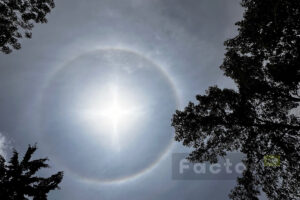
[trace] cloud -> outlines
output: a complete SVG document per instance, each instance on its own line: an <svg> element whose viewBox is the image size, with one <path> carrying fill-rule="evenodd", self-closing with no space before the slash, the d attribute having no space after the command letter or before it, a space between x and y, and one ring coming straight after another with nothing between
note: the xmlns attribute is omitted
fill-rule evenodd
<svg viewBox="0 0 300 200"><path fill-rule="evenodd" d="M6 139L0 132L0 155L4 156L5 158L6 156L6 152L5 151L7 142L6 144Z"/></svg>

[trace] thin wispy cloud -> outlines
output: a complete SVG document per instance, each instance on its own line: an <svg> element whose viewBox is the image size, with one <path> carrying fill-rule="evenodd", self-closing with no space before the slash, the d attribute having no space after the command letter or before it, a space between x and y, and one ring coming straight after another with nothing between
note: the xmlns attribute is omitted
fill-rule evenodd
<svg viewBox="0 0 300 200"><path fill-rule="evenodd" d="M5 153L6 143L6 139L1 133L0 131L0 155L4 156L5 158L6 156L6 151Z"/></svg>

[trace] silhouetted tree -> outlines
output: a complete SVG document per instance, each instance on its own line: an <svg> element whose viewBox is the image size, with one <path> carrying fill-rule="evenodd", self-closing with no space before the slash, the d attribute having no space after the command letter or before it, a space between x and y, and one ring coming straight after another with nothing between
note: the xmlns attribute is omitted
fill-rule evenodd
<svg viewBox="0 0 300 200"><path fill-rule="evenodd" d="M238 89L221 89L216 86L209 88L204 95L197 95L198 104L191 103L182 111L176 111L171 122L176 132L175 140L180 141L186 146L193 147L193 152L188 156L191 161L200 162L209 161L213 163L217 162L218 156L225 156L227 152L236 151L244 153L246 157L243 161L247 168L239 179L237 186L231 191L230 198L236 200L257 200L261 190L265 192L269 199L300 199L300 120L295 111L300 101L299 89L300 71L300 0L243 0L242 5L245 9L243 19L235 24L238 26L238 36L225 41L226 51L225 58L221 68L227 76L234 80ZM263 160L265 155L280 155L280 166L264 166Z"/></svg>
<svg viewBox="0 0 300 200"><path fill-rule="evenodd" d="M31 31L33 27L33 23L46 23L47 21L46 16L51 10L55 5L53 0L0 0L0 51L1 51L7 54L11 52L12 48L15 49L21 49L21 44L17 41L24 36L27 38L31 38L32 34Z"/></svg>
<svg viewBox="0 0 300 200"><path fill-rule="evenodd" d="M19 162L18 153L14 150L13 155L8 163L6 163L4 158L0 155L0 200L26 200L30 199L37 200L47 200L47 194L52 190L59 189L58 185L62 180L63 176L63 172L59 172L47 178L39 177L35 175L41 168L47 168L50 166L45 162L49 159L46 158L34 160L31 160L32 154L37 150L36 146L29 146L21 162Z"/></svg>

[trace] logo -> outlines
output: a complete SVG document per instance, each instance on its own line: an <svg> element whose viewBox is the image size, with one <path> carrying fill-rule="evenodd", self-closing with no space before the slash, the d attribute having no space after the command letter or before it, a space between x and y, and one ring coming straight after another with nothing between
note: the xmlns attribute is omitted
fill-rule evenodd
<svg viewBox="0 0 300 200"><path fill-rule="evenodd" d="M264 162L264 166L267 167L276 167L280 166L280 156L278 155L265 155L263 160Z"/></svg>

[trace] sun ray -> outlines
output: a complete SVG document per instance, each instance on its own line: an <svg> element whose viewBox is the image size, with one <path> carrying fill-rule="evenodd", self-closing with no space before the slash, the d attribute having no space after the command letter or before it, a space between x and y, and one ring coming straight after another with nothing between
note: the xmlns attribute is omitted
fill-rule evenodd
<svg viewBox="0 0 300 200"><path fill-rule="evenodd" d="M99 123L107 128L99 127L102 131L108 132L111 139L111 143L115 151L120 151L121 147L123 128L129 126L132 122L134 118L135 120L139 114L140 117L142 110L132 98L127 99L129 95L127 95L119 89L118 85L114 85L109 87L110 89L105 96L99 95L99 98L95 98L92 102L88 103L87 108L82 111L84 118L96 125L98 127Z"/></svg>

